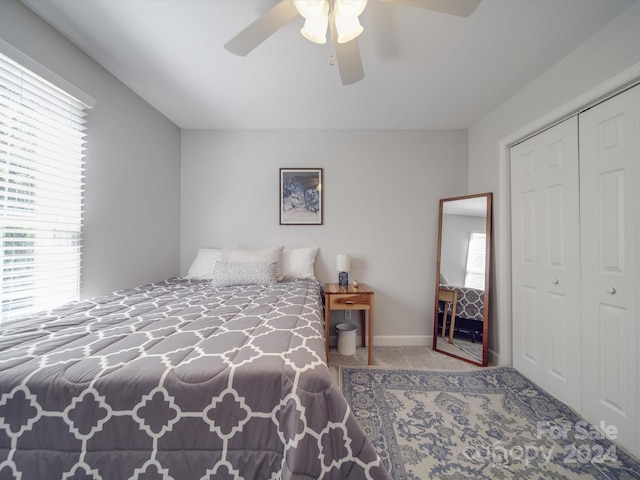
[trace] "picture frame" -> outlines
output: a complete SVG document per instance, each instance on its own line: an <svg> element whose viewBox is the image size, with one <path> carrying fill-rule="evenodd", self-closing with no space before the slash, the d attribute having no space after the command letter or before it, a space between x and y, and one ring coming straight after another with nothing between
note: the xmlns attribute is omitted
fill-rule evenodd
<svg viewBox="0 0 640 480"><path fill-rule="evenodd" d="M280 168L280 188L279 201L280 225L323 225L323 168Z"/></svg>

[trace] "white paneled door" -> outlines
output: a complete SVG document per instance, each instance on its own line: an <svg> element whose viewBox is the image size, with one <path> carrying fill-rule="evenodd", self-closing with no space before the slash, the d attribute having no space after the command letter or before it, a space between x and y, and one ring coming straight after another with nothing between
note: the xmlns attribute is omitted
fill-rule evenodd
<svg viewBox="0 0 640 480"><path fill-rule="evenodd" d="M580 154L582 273L582 307L583 415L594 425L604 424L615 427L618 442L638 455L640 451L640 428L638 388L640 382L637 350L640 343L640 333L638 325L638 297L640 293L640 263L637 256L640 246L638 239L640 222L640 87L635 87L591 109L580 115Z"/></svg>
<svg viewBox="0 0 640 480"><path fill-rule="evenodd" d="M573 117L511 148L512 241L513 355L514 367L559 399L576 409L580 408L580 258L578 125L577 118Z"/></svg>
<svg viewBox="0 0 640 480"><path fill-rule="evenodd" d="M596 428L603 429L615 441L640 457L640 335L638 302L640 288L640 86L636 86L511 148L513 345L513 366L559 399L573 407Z"/></svg>

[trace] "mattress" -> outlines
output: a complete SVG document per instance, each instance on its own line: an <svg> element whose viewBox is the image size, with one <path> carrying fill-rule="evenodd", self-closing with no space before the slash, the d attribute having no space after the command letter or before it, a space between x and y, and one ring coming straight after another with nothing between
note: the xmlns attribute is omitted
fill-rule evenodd
<svg viewBox="0 0 640 480"><path fill-rule="evenodd" d="M77 478L104 479L288 479L389 478L328 370L324 350L321 285L313 280L295 280L272 284L213 288L209 281L175 278L69 304L54 311L4 323L0 328L0 478L46 479Z"/></svg>

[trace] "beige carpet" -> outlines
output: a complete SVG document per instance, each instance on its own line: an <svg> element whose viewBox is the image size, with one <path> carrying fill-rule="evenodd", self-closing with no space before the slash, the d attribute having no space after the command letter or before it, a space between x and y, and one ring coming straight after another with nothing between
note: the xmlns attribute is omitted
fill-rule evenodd
<svg viewBox="0 0 640 480"><path fill-rule="evenodd" d="M374 347L374 362L373 366L381 368L424 370L478 370L477 366L434 351L430 346L411 346L407 347ZM338 381L338 371L340 366L367 366L368 349L359 347L355 355L347 356L340 355L335 348L330 349L329 358L329 367L334 379Z"/></svg>

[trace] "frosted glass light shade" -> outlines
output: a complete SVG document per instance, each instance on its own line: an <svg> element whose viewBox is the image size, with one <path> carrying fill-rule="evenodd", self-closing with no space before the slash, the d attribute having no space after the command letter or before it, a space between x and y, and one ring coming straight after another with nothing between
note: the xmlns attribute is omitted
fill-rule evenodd
<svg viewBox="0 0 640 480"><path fill-rule="evenodd" d="M323 44L326 43L326 34L328 23L329 2L326 0L294 0L294 5L300 14L305 20L304 25L300 32L307 39L315 43Z"/></svg>
<svg viewBox="0 0 640 480"><path fill-rule="evenodd" d="M305 38L315 43L321 44L325 44L327 40L326 35L328 24L328 15L311 18L306 19L303 27L300 31Z"/></svg>
<svg viewBox="0 0 640 480"><path fill-rule="evenodd" d="M364 30L359 21L358 17L342 17L336 16L335 20L337 35L337 42L341 44L346 43L358 37Z"/></svg>
<svg viewBox="0 0 640 480"><path fill-rule="evenodd" d="M349 17L357 17L362 14L367 4L367 0L335 0L335 7L336 15L340 16Z"/></svg>
<svg viewBox="0 0 640 480"><path fill-rule="evenodd" d="M316 17L323 13L327 13L329 8L328 1L326 0L294 0L293 2L295 7L301 16L302 16L306 19Z"/></svg>
<svg viewBox="0 0 640 480"><path fill-rule="evenodd" d="M367 4L367 0L336 0L334 5L336 30L338 35L337 39L338 43L345 43L350 41L357 37L363 32L363 28L360 23L358 17L364 10Z"/></svg>
<svg viewBox="0 0 640 480"><path fill-rule="evenodd" d="M345 254L340 254L338 255L337 256L337 271L340 272L349 272L351 267L351 263L350 256Z"/></svg>

